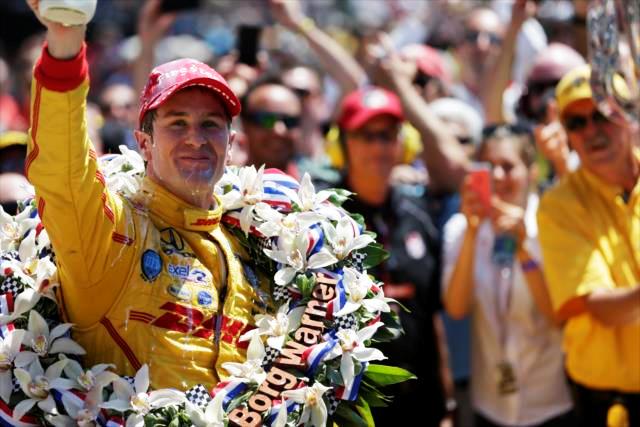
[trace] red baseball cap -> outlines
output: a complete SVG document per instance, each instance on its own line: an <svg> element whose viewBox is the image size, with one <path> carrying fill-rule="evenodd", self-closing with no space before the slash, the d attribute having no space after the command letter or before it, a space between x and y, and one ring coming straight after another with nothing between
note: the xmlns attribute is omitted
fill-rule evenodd
<svg viewBox="0 0 640 427"><path fill-rule="evenodd" d="M400 52L402 57L416 62L418 69L424 74L428 76L438 78L446 82L451 82L451 74L448 69L442 56L439 51L426 45L418 44L411 44L402 48Z"/></svg>
<svg viewBox="0 0 640 427"><path fill-rule="evenodd" d="M400 121L404 120L404 116L400 99L393 93L384 89L376 87L368 87L349 93L343 100L341 106L341 111L337 122L340 128L350 131L359 128L372 118L381 115L390 115L396 118Z"/></svg>
<svg viewBox="0 0 640 427"><path fill-rule="evenodd" d="M141 95L140 101L139 126L141 125L144 116L149 110L156 109L171 96L183 88L194 86L202 86L213 91L221 101L230 117L238 115L241 109L240 102L223 77L208 65L193 59L179 59L155 67L150 74L146 85Z"/></svg>

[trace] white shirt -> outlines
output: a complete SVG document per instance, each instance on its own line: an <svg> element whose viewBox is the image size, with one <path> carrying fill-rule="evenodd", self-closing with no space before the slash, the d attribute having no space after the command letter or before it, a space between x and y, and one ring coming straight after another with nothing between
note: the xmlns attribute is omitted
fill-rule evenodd
<svg viewBox="0 0 640 427"><path fill-rule="evenodd" d="M510 302L501 316L497 304L497 298L505 299L506 293L498 291L495 267L491 259L494 235L491 223L487 220L480 225L476 241L474 271L475 285L471 307L472 364L471 375L471 390L474 409L483 416L496 423L513 426L523 426L541 423L570 410L572 406L563 368L563 357L561 349L561 332L548 322L536 306L519 263L514 263ZM447 286L460 251L467 225L465 215L458 213L451 217L444 227L443 282L443 293ZM539 262L541 258L537 237L537 227L535 215L538 204L538 196L530 195L525 216L525 224L527 231L527 247L533 259ZM510 361L515 372L518 391L507 395L498 394L497 365L504 359ZM501 330L505 337L505 347L503 352L500 336Z"/></svg>

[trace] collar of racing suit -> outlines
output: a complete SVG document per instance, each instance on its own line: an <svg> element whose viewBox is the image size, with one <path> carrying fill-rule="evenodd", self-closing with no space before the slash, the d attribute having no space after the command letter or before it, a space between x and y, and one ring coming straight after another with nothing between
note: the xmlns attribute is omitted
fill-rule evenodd
<svg viewBox="0 0 640 427"><path fill-rule="evenodd" d="M149 177L145 177L143 181L142 190L146 197L148 209L155 215L165 222L173 226L194 231L211 231L218 227L222 214L222 208L221 201L215 194L216 204L216 208L212 210L202 209L189 204L173 194L160 185L152 181Z"/></svg>

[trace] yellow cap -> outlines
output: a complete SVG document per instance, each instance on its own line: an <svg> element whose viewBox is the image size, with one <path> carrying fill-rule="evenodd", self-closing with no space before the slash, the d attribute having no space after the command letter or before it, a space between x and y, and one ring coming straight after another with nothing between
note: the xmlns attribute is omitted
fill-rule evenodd
<svg viewBox="0 0 640 427"><path fill-rule="evenodd" d="M8 131L0 134L0 149L2 149L14 145L27 145L28 139L28 134L24 132L16 131Z"/></svg>
<svg viewBox="0 0 640 427"><path fill-rule="evenodd" d="M592 99L592 92L590 82L591 72L591 68L588 64L584 64L577 67L565 74L556 87L556 99L559 113L561 118L567 106L574 102L585 99ZM613 80L613 87L616 97L623 101L630 101L630 91L623 77L619 74L615 74Z"/></svg>
<svg viewBox="0 0 640 427"><path fill-rule="evenodd" d="M629 427L629 415L626 407L619 403L616 403L611 406L608 411L607 416L607 427Z"/></svg>

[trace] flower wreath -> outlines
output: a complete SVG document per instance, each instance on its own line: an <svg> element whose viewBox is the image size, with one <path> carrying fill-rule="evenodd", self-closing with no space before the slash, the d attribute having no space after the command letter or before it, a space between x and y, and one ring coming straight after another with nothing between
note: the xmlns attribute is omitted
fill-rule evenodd
<svg viewBox="0 0 640 427"><path fill-rule="evenodd" d="M255 315L255 327L240 338L249 341L246 362L223 364L231 377L210 391L200 385L186 391L167 389L149 391L149 368L145 365L131 378L117 376L113 365L101 364L88 368L81 364L84 349L71 339L71 323L62 323L56 300L57 275L55 256L32 199L21 204L17 216L8 215L0 208L0 424L20 426L46 425L63 426L148 426L152 425L183 426L269 425L274 426L323 425L332 422L342 425L373 425L370 406L385 406L389 399L377 388L412 378L410 373L399 368L370 363L386 358L380 350L368 346L373 342L389 341L402 332L397 316L390 308L382 286L366 272L387 256L371 232L365 231L362 217L348 213L340 206L350 193L344 190L315 191L308 174L299 182L277 170L251 167L229 167L215 189L226 209L221 220L245 246L256 268L273 279L272 297L279 306L276 313ZM144 174L144 163L138 154L121 146L122 154L101 157L100 164L110 190L134 199Z"/></svg>

